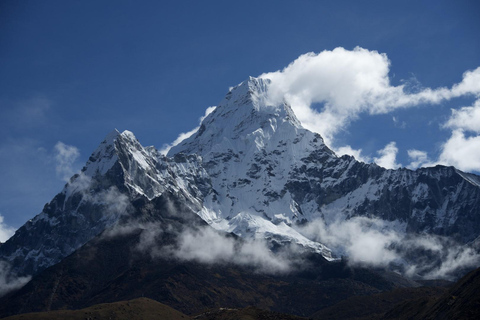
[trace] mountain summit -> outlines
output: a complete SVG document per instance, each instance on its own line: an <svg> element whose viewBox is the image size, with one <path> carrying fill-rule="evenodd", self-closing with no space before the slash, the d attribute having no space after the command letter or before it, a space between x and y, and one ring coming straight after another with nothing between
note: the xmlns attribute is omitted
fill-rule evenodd
<svg viewBox="0 0 480 320"><path fill-rule="evenodd" d="M276 140L281 140L280 134L285 138L296 137L300 131L304 130L288 104L274 105L269 104L268 89L270 81L266 79L251 78L231 89L217 107L203 120L199 129L195 134L170 150L168 156L181 152L198 154L205 158L212 154L230 149L238 153L244 153L264 149Z"/></svg>
<svg viewBox="0 0 480 320"><path fill-rule="evenodd" d="M298 228L320 220L325 226L357 217L367 217L377 219L401 234L427 233L450 237L462 243L473 241L480 235L480 177L462 172L452 167L439 166L412 171L407 169L387 170L376 165L359 162L350 156L339 157L326 146L321 136L302 127L289 105L285 103L272 104L268 94L269 80L251 78L231 89L217 107L202 122L197 132L170 150L166 157L152 147L143 147L131 132L111 132L92 154L85 166L43 210L40 214L20 228L13 237L0 247L0 258L10 263L14 271L21 275L35 274L56 263L105 230L121 224L161 220L161 214L145 215L133 209L138 201L154 206L158 199L175 199L185 210L193 212L215 229L234 234L246 239L266 240L273 248L295 244L309 251L318 253L328 260L345 253L333 251L323 243L321 237L312 237Z"/></svg>

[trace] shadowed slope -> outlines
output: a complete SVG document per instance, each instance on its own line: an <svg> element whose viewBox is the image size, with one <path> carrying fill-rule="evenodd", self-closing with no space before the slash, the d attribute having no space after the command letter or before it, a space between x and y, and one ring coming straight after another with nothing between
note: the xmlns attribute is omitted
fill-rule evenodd
<svg viewBox="0 0 480 320"><path fill-rule="evenodd" d="M193 260L178 260L165 246L175 246L179 234L186 228L211 228L172 195L168 198L166 193L159 198L149 201L144 199L135 202L136 211L131 214L141 221L154 223L147 228L130 223L114 232L108 232L94 239L56 265L47 269L35 277L24 287L0 299L0 317L21 313L65 309L81 309L96 304L127 300L144 296L166 304L186 314L198 313L208 309L225 307L232 308L256 307L269 310L305 316L356 294L371 294L390 289L396 285L386 280L374 271L360 268L351 269L343 262L328 262L319 255L313 254L303 256L303 266L289 273L275 274L260 273L252 266L221 262L203 264ZM155 250L145 250L138 247L148 239ZM223 235L239 245L242 240L233 235Z"/></svg>
<svg viewBox="0 0 480 320"><path fill-rule="evenodd" d="M480 267L465 276L461 279L447 292L439 298L425 298L403 303L394 308L385 315L385 319L480 319Z"/></svg>

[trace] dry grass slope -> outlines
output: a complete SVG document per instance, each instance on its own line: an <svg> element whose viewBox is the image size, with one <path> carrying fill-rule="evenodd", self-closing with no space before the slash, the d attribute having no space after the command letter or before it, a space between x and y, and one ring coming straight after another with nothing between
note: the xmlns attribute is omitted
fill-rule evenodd
<svg viewBox="0 0 480 320"><path fill-rule="evenodd" d="M172 308L153 300L146 298L137 298L137 299L112 303L99 304L84 309L76 310L61 310L45 312L31 313L17 315L4 318L4 320L62 320L64 319L79 320L109 319L114 320L132 320L136 319L151 320L163 319L164 320L186 320L191 318L184 314Z"/></svg>

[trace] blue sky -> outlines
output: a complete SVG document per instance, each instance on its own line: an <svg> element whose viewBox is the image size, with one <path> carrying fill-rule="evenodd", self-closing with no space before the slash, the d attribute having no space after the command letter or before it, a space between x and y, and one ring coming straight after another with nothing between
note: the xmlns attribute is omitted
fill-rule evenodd
<svg viewBox="0 0 480 320"><path fill-rule="evenodd" d="M173 1L27 1L3 0L0 5L0 232L10 232L37 214L62 189L66 177L82 167L91 153L113 128L133 131L143 145L154 145L158 148L175 140L179 134L196 127L206 108L218 104L230 87L252 76L282 70L302 55L311 52L320 60L330 53L340 60L343 51L355 65L384 56L388 63L377 73L379 82L388 79L389 85L380 89L385 93L400 91L404 93L389 111L374 112L373 103L386 103L382 99L370 101L370 107L351 110L331 135L329 142L336 151L349 150L364 160L381 162L386 166L411 166L416 158L419 165L439 163L440 158L458 163L467 171L480 172L480 148L476 148L480 125L475 124L478 96L475 71L480 65L480 5L478 1ZM320 114L328 107L336 118L345 106L321 97L314 98L310 109ZM413 103L412 95L430 89L437 95L439 88L445 88L444 98L434 102L432 97ZM290 72L276 72L283 92L292 93L293 87ZM462 144L462 162L445 156L445 151ZM332 90L342 97L349 94L338 85ZM470 69L472 81L467 83L463 74ZM301 74L296 84L311 78ZM404 98L411 100L406 106L398 102ZM453 91L453 85L463 85L462 90ZM364 51L363 58L359 57L357 47ZM322 79L331 79L332 74L325 74ZM459 111L452 116L452 108Z"/></svg>

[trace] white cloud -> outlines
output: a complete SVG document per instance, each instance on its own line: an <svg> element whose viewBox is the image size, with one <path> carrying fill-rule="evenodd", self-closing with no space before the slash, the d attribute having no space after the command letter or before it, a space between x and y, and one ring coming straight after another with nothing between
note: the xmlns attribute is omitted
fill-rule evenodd
<svg viewBox="0 0 480 320"><path fill-rule="evenodd" d="M457 243L448 238L434 235L422 234L411 234L405 235L404 230L405 226L397 223L374 218L362 217L354 217L347 220L337 220L327 225L323 220L316 220L298 230L312 240L320 242L332 248L333 252L346 256L351 265L365 265L377 267L392 267L410 277L420 277L428 279L436 279L440 278L451 279L455 277L456 273L460 270L477 266L480 261L480 254L468 246Z"/></svg>
<svg viewBox="0 0 480 320"><path fill-rule="evenodd" d="M164 232L159 228L149 228L143 231L140 241L136 247L136 249L144 253L148 253L153 257L173 258L185 261L196 261L205 264L230 264L251 267L257 272L266 273L284 273L290 271L292 264L298 262L294 259L291 259L294 248L286 247L284 251L275 253L275 254L269 249L265 241L261 240L254 240L236 239L228 235L215 230L209 226L197 228L188 228L179 233L174 245L164 245L158 241L159 236Z"/></svg>
<svg viewBox="0 0 480 320"><path fill-rule="evenodd" d="M64 144L65 143L58 141L54 148L56 165L56 169L57 175L63 179L64 181L68 182L70 178L75 172L73 168L74 163L80 155L79 151L76 147Z"/></svg>
<svg viewBox="0 0 480 320"><path fill-rule="evenodd" d="M480 172L480 99L477 99L472 106L463 107L458 110L452 109L452 113L448 121L444 124L444 128L450 128L452 131L450 138L442 145L438 163L446 165L451 165L465 171L476 171ZM471 83L471 79L475 79L480 81L480 76L473 73L468 73L465 77L469 79L464 86L470 90L476 85L480 87L480 84ZM461 88L462 92L466 90Z"/></svg>
<svg viewBox="0 0 480 320"><path fill-rule="evenodd" d="M263 241L255 240L246 240L240 244L232 238L229 238L210 227L206 227L198 230L187 230L180 235L178 246L174 251L176 257L183 260L195 260L200 262L209 264L218 263L230 263L247 266L254 266L258 271L279 272L286 272L290 267L288 261L275 256L267 247Z"/></svg>
<svg viewBox="0 0 480 320"><path fill-rule="evenodd" d="M126 214L130 203L128 196L120 192L117 187L111 186L110 188L97 193L93 196L87 197L87 199L92 201L95 203L99 203L105 206L104 215L109 215L115 217Z"/></svg>
<svg viewBox="0 0 480 320"><path fill-rule="evenodd" d="M462 77L462 81L458 84L455 84L452 88L451 92L452 96L456 97L464 95L471 94L480 95L480 66L474 70L470 70L465 72Z"/></svg>
<svg viewBox="0 0 480 320"><path fill-rule="evenodd" d="M396 163L396 156L398 152L398 149L395 142L391 142L385 146L385 148L378 151L376 152L381 156L377 158L375 156L374 161L377 165L389 169L395 169L401 166L401 164Z"/></svg>
<svg viewBox="0 0 480 320"><path fill-rule="evenodd" d="M473 105L474 106L464 107L458 110L452 109L452 114L449 120L446 122L445 127L454 129L459 129L467 131L471 131L476 133L480 133L480 100L476 100Z"/></svg>
<svg viewBox="0 0 480 320"><path fill-rule="evenodd" d="M160 150L159 151L161 154L166 155L172 147L176 146L184 140L190 137L197 132L200 127L201 126L196 127L190 131L184 133L180 133L178 137L170 144L164 144ZM208 107L205 111L205 114L201 117L200 117L199 121L200 125L204 119L212 112L216 109L216 106L210 106L212 107Z"/></svg>
<svg viewBox="0 0 480 320"><path fill-rule="evenodd" d="M470 137L466 136L464 131L458 129L453 131L451 136L443 145L441 154L439 158L439 164L451 165L465 171L480 171L480 135Z"/></svg>
<svg viewBox="0 0 480 320"><path fill-rule="evenodd" d="M331 248L338 255L344 255L348 257L352 263L365 264L375 266L385 266L398 259L394 252L390 252L389 246L400 239L399 235L388 226L385 220L362 217L355 217L344 221L338 220L328 225L322 220L317 220L310 223L300 229L302 233L312 240L320 242Z"/></svg>
<svg viewBox="0 0 480 320"><path fill-rule="evenodd" d="M371 162L371 158L367 156L363 156L362 153L362 149L354 149L349 145L348 145L341 147L333 149L338 156L346 155L349 155L354 156L356 160L367 163Z"/></svg>
<svg viewBox="0 0 480 320"><path fill-rule="evenodd" d="M329 143L340 128L358 117L368 103L369 96L379 94L390 88L388 74L390 63L386 55L357 47L353 51L337 48L331 51L326 50L318 54L310 53L302 55L281 71L273 72L261 75L261 77L272 79L272 84L268 92L273 104L286 99L291 105L296 115L305 127L321 134ZM323 109L319 112L311 107L315 102L324 104Z"/></svg>
<svg viewBox="0 0 480 320"><path fill-rule="evenodd" d="M16 229L7 225L2 221L4 221L4 217L0 214L0 242L4 242L8 240L15 232Z"/></svg>
<svg viewBox="0 0 480 320"><path fill-rule="evenodd" d="M356 120L361 113L378 114L388 113L398 108L414 106L425 103L430 104L435 104L445 100L469 94L475 95L480 94L480 67L472 71L468 71L464 73L462 82L453 85L451 89L445 88L430 89L426 88L410 94L407 85L392 86L388 77L390 65L387 55L357 47L352 51L340 47L331 51L325 50L318 54L310 53L302 55L282 70L261 75L260 77L272 79L272 83L269 92L270 103L277 104L284 100L290 103L296 115L305 127L322 135L328 145L333 145L335 135L352 121ZM321 105L317 111L317 104Z"/></svg>
<svg viewBox="0 0 480 320"><path fill-rule="evenodd" d="M427 152L419 150L413 149L407 151L411 162L407 167L410 169L416 169L422 167L435 165L432 163L428 157L428 156Z"/></svg>

